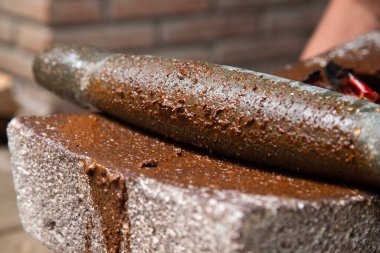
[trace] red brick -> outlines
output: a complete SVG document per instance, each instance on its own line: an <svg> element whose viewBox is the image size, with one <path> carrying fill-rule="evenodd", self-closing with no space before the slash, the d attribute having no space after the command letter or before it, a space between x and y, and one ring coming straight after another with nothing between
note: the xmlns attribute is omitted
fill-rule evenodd
<svg viewBox="0 0 380 253"><path fill-rule="evenodd" d="M0 44L0 70L16 75L29 80L33 80L32 68L32 64L34 55L30 53L24 51L20 49L4 45L5 44Z"/></svg>
<svg viewBox="0 0 380 253"><path fill-rule="evenodd" d="M101 0L66 0L64 1L55 1L52 7L52 13L50 18L51 22L56 23L78 23L85 22L100 21L102 18L102 9Z"/></svg>
<svg viewBox="0 0 380 253"><path fill-rule="evenodd" d="M51 0L0 0L0 9L14 14L35 20L42 22L47 22L50 20L51 12Z"/></svg>
<svg viewBox="0 0 380 253"><path fill-rule="evenodd" d="M199 41L208 41L221 38L228 37L253 34L256 29L255 15L251 14L242 14L238 15L218 15L198 17L193 17L177 20L176 21L170 20L163 23L161 29L162 42L166 43L188 42Z"/></svg>
<svg viewBox="0 0 380 253"><path fill-rule="evenodd" d="M16 15L44 23L52 24L63 23L77 23L84 22L99 21L102 15L101 10L101 0L67 0L63 1L45 0L0 0L0 9Z"/></svg>
<svg viewBox="0 0 380 253"><path fill-rule="evenodd" d="M285 8L268 9L267 12L261 13L262 18L261 23L264 25L260 28L266 32L278 32L286 30L308 31L314 28L320 18L322 14L323 9L324 5L320 4L318 5L314 5L306 4L308 5L294 6L290 8L283 9Z"/></svg>
<svg viewBox="0 0 380 253"><path fill-rule="evenodd" d="M13 29L14 29L13 25L11 21L5 18L1 17L0 18L0 41L7 42L11 42L12 40Z"/></svg>
<svg viewBox="0 0 380 253"><path fill-rule="evenodd" d="M277 57L275 60L271 59L266 60L268 61L262 60L260 60L255 62L251 62L247 65L243 66L243 67L254 70L266 73L270 73L274 71L282 68L290 63L297 61L298 57L298 54L294 54L290 56L281 57Z"/></svg>
<svg viewBox="0 0 380 253"><path fill-rule="evenodd" d="M36 52L40 51L49 46L53 43L53 32L50 27L38 24L28 23L24 23L19 25L16 37L16 41L18 46L25 49Z"/></svg>
<svg viewBox="0 0 380 253"><path fill-rule="evenodd" d="M187 45L189 46L173 47L167 47L155 50L152 50L148 52L150 54L169 57L179 59L198 60L205 61L209 61L211 58L209 47L200 45L201 46Z"/></svg>
<svg viewBox="0 0 380 253"><path fill-rule="evenodd" d="M122 49L151 47L154 42L154 30L152 24L112 24L108 25L82 26L54 31L54 42L67 43L74 43L98 46L99 47L116 50Z"/></svg>
<svg viewBox="0 0 380 253"><path fill-rule="evenodd" d="M287 3L291 3L303 1L304 0L217 0L217 6L220 7L224 8L229 7L246 7L263 5L274 4L282 3L286 4ZM307 0L309 1L311 0Z"/></svg>
<svg viewBox="0 0 380 253"><path fill-rule="evenodd" d="M102 24L98 25L86 25L70 27L54 28L47 26L36 24L21 24L18 30L17 37L17 44L18 46L31 51L36 52L40 51L54 43L71 43L93 45L104 48L117 50L135 48L144 48L152 46L154 42L154 35L153 26L150 24L122 24L106 25Z"/></svg>
<svg viewBox="0 0 380 253"><path fill-rule="evenodd" d="M271 59L275 60L276 58L283 57L291 57L299 54L304 45L306 39L301 36L274 36L264 39L253 39L233 40L219 43L215 48L214 53L215 53L214 58L216 62L224 64L233 64L247 62L252 62L263 61Z"/></svg>
<svg viewBox="0 0 380 253"><path fill-rule="evenodd" d="M189 12L203 11L207 9L209 5L209 0L110 0L110 14L112 18L127 18L146 17L163 16L175 14L179 14Z"/></svg>

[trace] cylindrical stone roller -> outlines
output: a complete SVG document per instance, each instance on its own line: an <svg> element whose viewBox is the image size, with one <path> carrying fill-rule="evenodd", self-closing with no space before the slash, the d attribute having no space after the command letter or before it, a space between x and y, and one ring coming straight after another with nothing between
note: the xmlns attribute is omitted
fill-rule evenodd
<svg viewBox="0 0 380 253"><path fill-rule="evenodd" d="M132 124L173 139L237 159L272 167L281 170L296 171L302 173L336 180L342 182L350 182L379 187L380 183L380 106L361 100L297 82L252 71L194 61L179 60L157 57L113 54L90 47L72 46L57 46L37 56L34 63L34 72L36 81L48 89L80 105L99 109Z"/></svg>

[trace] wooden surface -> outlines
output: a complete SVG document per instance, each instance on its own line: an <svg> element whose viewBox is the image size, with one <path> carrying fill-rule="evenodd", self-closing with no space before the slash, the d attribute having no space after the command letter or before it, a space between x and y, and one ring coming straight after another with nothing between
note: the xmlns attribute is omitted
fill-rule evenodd
<svg viewBox="0 0 380 253"><path fill-rule="evenodd" d="M33 253L31 252L45 253L52 252L39 242L23 231L19 220L16 202L16 196L14 191L12 177L10 167L9 153L5 146L0 146L0 253Z"/></svg>

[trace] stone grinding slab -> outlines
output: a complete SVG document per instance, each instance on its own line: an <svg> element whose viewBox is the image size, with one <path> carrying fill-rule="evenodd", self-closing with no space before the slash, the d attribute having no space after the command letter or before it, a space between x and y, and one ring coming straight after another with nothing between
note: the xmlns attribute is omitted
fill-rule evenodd
<svg viewBox="0 0 380 253"><path fill-rule="evenodd" d="M24 229L56 252L376 252L380 250L380 200L378 195L366 191L276 174L213 157L141 132L116 121L96 114L81 115L38 117L21 117L13 120L8 127L9 145L12 157L12 167L21 219Z"/></svg>
<svg viewBox="0 0 380 253"><path fill-rule="evenodd" d="M59 95L83 106L94 107L117 117L137 126L185 143L233 158L285 170L346 182L365 185L380 188L380 106L324 89L257 72L195 61L180 60L157 57L114 54L89 47L77 46L56 46L37 56L34 62L34 72L37 82Z"/></svg>

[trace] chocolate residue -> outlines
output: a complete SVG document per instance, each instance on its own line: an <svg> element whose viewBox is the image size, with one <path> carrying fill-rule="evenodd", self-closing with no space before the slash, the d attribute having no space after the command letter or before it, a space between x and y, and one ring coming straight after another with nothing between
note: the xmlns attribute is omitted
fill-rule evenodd
<svg viewBox="0 0 380 253"><path fill-rule="evenodd" d="M102 231L106 246L107 252L114 253L120 252L120 242L123 242L124 236L128 236L130 232L126 235L123 234L122 227L125 222L129 222L126 210L127 193L124 178L108 171L105 167L94 162L87 164L89 163L84 162L84 171L88 177L91 191L91 195L94 205L95 210L98 212L101 218L102 226ZM126 241L130 241L128 237ZM86 240L86 248L87 246L87 238Z"/></svg>
<svg viewBox="0 0 380 253"><path fill-rule="evenodd" d="M292 199L311 200L321 201L329 199L366 195L364 191L350 188L277 174L265 171L252 166L246 166L228 161L217 159L174 144L170 144L159 139L139 132L119 123L100 115L56 115L43 118L39 117L20 118L21 122L32 129L39 135L54 139L55 142L59 142L67 149L78 154L93 158L102 163L93 167L89 164L85 167L91 181L94 201L105 220L111 218L100 210L111 197L111 205L106 207L115 211L117 219L122 219L122 204L128 200L118 197L117 193L123 194L124 189L114 183L108 184L107 175L120 175L131 180L142 175L164 183L179 187L194 187L220 191L232 190L255 195L275 196ZM141 161L148 160L154 157L161 163L153 169L140 168ZM118 236L117 232L118 228L107 228L108 235ZM182 156L178 157L175 151L179 148L183 149ZM108 242L111 248L117 247ZM39 124L34 123L38 120Z"/></svg>
<svg viewBox="0 0 380 253"><path fill-rule="evenodd" d="M182 156L182 149L181 148L177 148L174 150L177 156Z"/></svg>
<svg viewBox="0 0 380 253"><path fill-rule="evenodd" d="M157 161L153 159L150 159L143 161L140 166L140 168L150 168L157 167L158 165L158 161Z"/></svg>

